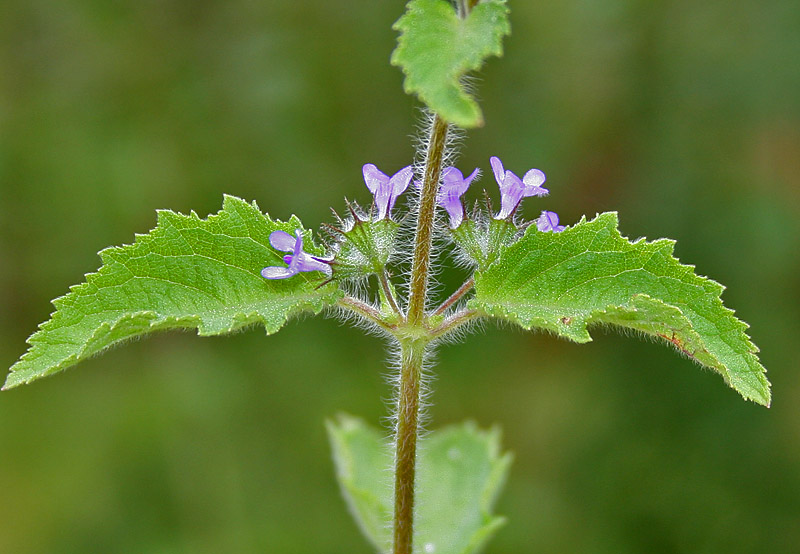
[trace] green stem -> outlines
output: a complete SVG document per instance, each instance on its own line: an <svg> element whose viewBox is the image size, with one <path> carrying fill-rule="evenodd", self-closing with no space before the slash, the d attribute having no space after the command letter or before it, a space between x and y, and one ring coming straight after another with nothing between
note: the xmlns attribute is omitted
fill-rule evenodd
<svg viewBox="0 0 800 554"><path fill-rule="evenodd" d="M401 368L399 393L397 401L397 424L395 442L395 500L394 515L393 554L412 554L413 521L416 462L416 450L419 422L420 385L425 346L424 342L410 340L401 344Z"/></svg>

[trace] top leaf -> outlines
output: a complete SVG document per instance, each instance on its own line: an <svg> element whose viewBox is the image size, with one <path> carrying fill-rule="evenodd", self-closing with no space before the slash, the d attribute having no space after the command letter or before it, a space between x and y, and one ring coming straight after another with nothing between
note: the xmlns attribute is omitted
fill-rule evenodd
<svg viewBox="0 0 800 554"><path fill-rule="evenodd" d="M601 323L629 328L666 340L688 357L719 372L727 383L747 399L769 407L770 392L764 369L755 355L758 351L745 332L748 325L734 317L733 312L723 306L720 296L724 288L713 280L695 275L693 266L682 265L673 255L674 241L663 239L648 243L642 239L632 242L619 234L616 213L605 213L588 222L584 220L560 233L544 233L531 226L520 240L507 248L487 270L475 276L475 296L470 305L486 314L511 320L526 328L542 328L577 342L591 341L586 325Z"/></svg>
<svg viewBox="0 0 800 554"><path fill-rule="evenodd" d="M85 283L73 287L67 295L54 300L56 311L28 341L32 348L13 366L4 386L7 389L55 373L127 339L161 330L196 328L201 336L225 334L255 323L262 323L268 333L274 333L294 314L307 310L317 312L338 299L339 289L334 285L320 286L326 278L322 272L304 273L282 281L272 281L262 278L259 272L266 266L284 265L282 254L270 246L269 235L278 229L292 234L303 226L294 215L288 222L273 221L254 204L226 195L221 212L202 220L194 213L183 215L168 211L159 211L157 227L147 235L138 235L133 245L109 248L100 252L103 264L97 273L89 274ZM320 249L306 240L306 250L321 256Z"/></svg>
<svg viewBox="0 0 800 554"><path fill-rule="evenodd" d="M502 37L510 33L505 0L485 0L474 7L466 18L460 18L450 3L445 0L412 0L408 5L407 11L392 27L401 32L397 47L392 54L391 63L402 68L406 76L404 88L407 93L415 93L432 110L446 121L464 128L482 126L483 120L481 111L476 101L464 91L461 79L467 72L479 69L486 57L502 55Z"/></svg>

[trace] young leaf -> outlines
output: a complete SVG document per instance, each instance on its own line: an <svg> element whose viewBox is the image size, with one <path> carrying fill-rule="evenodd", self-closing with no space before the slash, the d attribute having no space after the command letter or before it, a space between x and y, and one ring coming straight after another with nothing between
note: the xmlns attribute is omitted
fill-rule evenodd
<svg viewBox="0 0 800 554"><path fill-rule="evenodd" d="M221 212L202 220L194 213L183 215L168 211L158 211L158 226L147 235L138 235L132 245L109 248L99 252L104 265L95 273L89 274L85 283L72 287L68 294L53 301L56 311L29 340L30 349L12 368L4 385L6 389L58 372L127 339L161 330L197 328L199 335L216 335L229 333L248 325L261 323L269 334L276 332L291 316L304 310L317 312L338 299L338 289L333 285L320 286L327 278L320 272L303 273L286 280L266 280L259 274L263 267L284 265L283 254L270 247L269 236L272 231L282 230L292 234L303 226L294 215L288 222L273 221L254 204L226 195ZM321 256L321 251L306 239L307 251Z"/></svg>
<svg viewBox="0 0 800 554"><path fill-rule="evenodd" d="M435 431L420 441L418 465L414 537L415 551L442 554L471 554L477 552L504 522L505 518L490 514L496 497L504 482L511 460L510 453L500 454L499 430L481 431L471 421L460 425ZM390 469L392 462L391 447L379 432L358 419L341 415L338 422L327 422L338 478L345 498L357 522L371 543L381 552L391 551L393 493Z"/></svg>
<svg viewBox="0 0 800 554"><path fill-rule="evenodd" d="M475 296L470 305L489 316L504 318L528 328L544 329L577 342L591 341L587 324L610 324L640 331L667 341L688 357L719 372L727 383L745 398L766 406L770 404L770 385L756 355L758 351L745 332L747 324L739 320L721 303L720 296L725 287L713 281L695 274L693 266L682 265L673 255L674 241L665 239L649 242L640 239L632 242L620 235L616 213L605 213L588 222L584 218L575 226L559 233L540 232L532 225L518 242L507 248L493 265L475 276Z"/></svg>
<svg viewBox="0 0 800 554"><path fill-rule="evenodd" d="M407 11L395 24L393 28L401 33L398 39L398 45L391 56L391 63L401 67L406 76L404 86L406 93L416 93L425 104L446 121L464 128L480 126L483 122L481 110L473 98L463 90L461 79L467 72L479 69L487 56L502 56L502 37L510 33L505 0L486 0L477 4L465 19L460 18L451 4L445 0L410 0Z"/></svg>

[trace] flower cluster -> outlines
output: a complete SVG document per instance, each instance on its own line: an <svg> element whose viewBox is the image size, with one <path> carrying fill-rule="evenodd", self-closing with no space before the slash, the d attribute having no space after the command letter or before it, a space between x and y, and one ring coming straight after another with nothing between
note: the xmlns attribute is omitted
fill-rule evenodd
<svg viewBox="0 0 800 554"><path fill-rule="evenodd" d="M501 210L493 216L493 220L511 222L516 211L523 198L533 196L545 196L550 192L542 186L547 178L539 169L531 169L521 178L511 171L505 169L500 159L494 156L489 159L501 196ZM331 277L333 260L313 256L303 251L303 240L299 228L294 237L283 231L274 231L269 238L272 247L288 254L283 257L286 266L272 266L264 268L261 273L266 279L285 279L301 272L320 271ZM365 164L362 169L365 184L374 197L375 222L391 222L391 212L398 197L407 189L413 178L413 166L406 166L390 177L381 171L373 164ZM440 186L436 203L448 213L450 228L456 230L464 223L466 214L461 198L480 173L477 168L466 178L458 168L450 166L442 169ZM555 212L543 211L536 221L537 230L544 232L560 232L565 229ZM341 230L341 234L346 236L347 231Z"/></svg>

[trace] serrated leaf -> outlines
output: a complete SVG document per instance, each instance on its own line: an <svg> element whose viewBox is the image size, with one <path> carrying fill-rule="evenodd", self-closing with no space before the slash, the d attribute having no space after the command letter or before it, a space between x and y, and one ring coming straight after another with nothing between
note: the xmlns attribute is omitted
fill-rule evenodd
<svg viewBox="0 0 800 554"><path fill-rule="evenodd" d="M446 121L465 128L483 125L482 113L477 103L464 89L461 79L467 72L479 69L488 56L502 56L502 37L510 33L506 0L486 0L476 5L465 19L460 18L451 4L445 0L412 0L408 5L406 13L392 27L401 33L398 39L398 45L391 56L391 63L401 67L405 73L404 90L410 94L415 93L427 106Z"/></svg>
<svg viewBox="0 0 800 554"><path fill-rule="evenodd" d="M276 332L293 315L306 310L316 313L339 298L336 285L319 286L326 278L321 272L302 273L286 280L266 280L259 274L263 267L283 264L282 255L269 245L269 234L277 229L292 233L303 227L295 215L287 222L274 221L260 211L257 205L226 195L221 211L202 220L194 213L183 215L168 211L158 211L158 226L147 235L138 235L132 245L108 248L100 252L103 265L96 273L89 274L85 283L72 287L68 294L53 301L56 311L28 341L31 347L13 367L4 385L6 389L58 372L127 339L161 330L176 329L197 329L199 335L218 335L232 332L252 324L262 324L268 334ZM321 256L322 251L311 243L309 231L305 231L305 251Z"/></svg>
<svg viewBox="0 0 800 554"><path fill-rule="evenodd" d="M591 341L587 326L593 324L610 324L640 331L667 341L688 357L719 372L727 383L745 398L766 406L770 404L770 385L756 355L758 351L745 332L748 326L734 316L733 311L723 306L720 296L725 287L709 279L696 275L693 266L683 265L673 256L674 241L662 239L651 242L640 239L632 242L620 235L616 213L605 213L588 222L584 218L576 225L560 233L544 233L531 226L520 240L505 250L498 260L485 271L475 275L475 296L469 304L487 315L507 319L527 328L545 329L576 342Z"/></svg>
<svg viewBox="0 0 800 554"><path fill-rule="evenodd" d="M478 552L505 521L503 517L492 515L492 507L505 480L512 457L500 452L500 435L498 430L482 431L471 422L431 432L420 441L417 468L417 489L414 534L415 551L442 554L470 554ZM337 422L327 422L338 478L345 498L360 528L380 553L391 551L393 494L391 469L392 459L391 446L378 430L371 428L359 419L341 415Z"/></svg>

